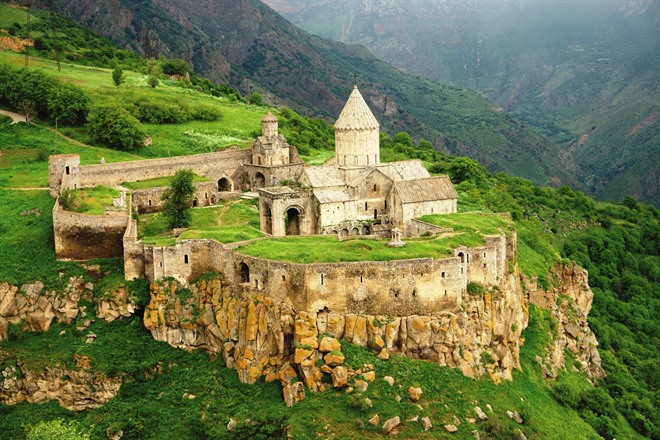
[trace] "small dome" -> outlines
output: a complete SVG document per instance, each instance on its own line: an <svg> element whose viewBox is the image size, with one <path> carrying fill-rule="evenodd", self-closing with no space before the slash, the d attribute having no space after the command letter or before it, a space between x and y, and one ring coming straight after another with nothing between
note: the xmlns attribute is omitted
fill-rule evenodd
<svg viewBox="0 0 660 440"><path fill-rule="evenodd" d="M266 115L263 117L262 122L278 122L278 119L273 115L271 111L268 111Z"/></svg>
<svg viewBox="0 0 660 440"><path fill-rule="evenodd" d="M379 124L360 93L356 85L354 88L338 118L334 125L335 130L355 130L378 129Z"/></svg>

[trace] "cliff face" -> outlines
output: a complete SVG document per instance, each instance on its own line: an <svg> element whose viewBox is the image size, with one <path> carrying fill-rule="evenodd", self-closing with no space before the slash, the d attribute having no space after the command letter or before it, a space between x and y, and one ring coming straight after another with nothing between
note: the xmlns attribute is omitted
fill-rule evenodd
<svg viewBox="0 0 660 440"><path fill-rule="evenodd" d="M594 295L588 284L588 274L586 270L573 263L568 265L559 264L554 267L551 274L556 283L549 291L545 291L529 280L525 280L526 288L529 295L529 302L549 311L557 323L557 333L548 347L546 357L537 359L545 375L549 377L556 377L559 368L566 368L564 352L566 350L572 354L583 370L590 378L599 378L605 376L597 348L598 342L593 332L588 326L587 317L592 305Z"/></svg>
<svg viewBox="0 0 660 440"><path fill-rule="evenodd" d="M464 293L462 310L456 313L446 312L436 316L418 316L396 317L318 312L314 313L299 312L290 304L282 302L276 303L263 296L241 297L223 286L220 280L204 281L182 291L173 281L161 285L154 283L151 287L151 301L145 310L144 322L155 338L181 348L201 348L224 357L230 367L236 368L242 382L255 383L260 376L275 372L288 362L297 363L296 346L301 344L313 347L324 334L375 350L382 357L398 354L431 361L454 368L458 368L469 377L489 376L494 381L511 380L513 368L519 369L520 334L527 325L527 309L515 276L509 275L499 289L476 297Z"/></svg>
<svg viewBox="0 0 660 440"><path fill-rule="evenodd" d="M75 355L77 370L69 370L65 368L55 368L45 367L43 372L37 373L30 370L20 362L6 367L0 372L0 401L7 405L13 405L21 402L36 403L42 403L48 400L56 400L61 406L74 411L80 411L99 407L106 403L117 394L121 386L121 378L111 378L99 373L90 372L90 360L85 356ZM2 364L9 355L5 352L0 351L0 364Z"/></svg>

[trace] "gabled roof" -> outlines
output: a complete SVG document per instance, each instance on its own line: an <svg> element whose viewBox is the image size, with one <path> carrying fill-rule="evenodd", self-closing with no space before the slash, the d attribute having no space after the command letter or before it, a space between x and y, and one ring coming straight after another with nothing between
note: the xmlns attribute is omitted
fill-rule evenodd
<svg viewBox="0 0 660 440"><path fill-rule="evenodd" d="M376 172L376 169L372 167L366 168L359 168L355 169L351 168L345 169L341 169L344 173L346 183L348 186L355 187L358 185L373 172Z"/></svg>
<svg viewBox="0 0 660 440"><path fill-rule="evenodd" d="M309 185L313 188L318 188L339 186L343 186L344 184L343 176L338 168L334 166L316 166L314 167L306 167L303 172L309 181Z"/></svg>
<svg viewBox="0 0 660 440"><path fill-rule="evenodd" d="M322 204L327 203L340 202L344 202L349 201L353 199L347 191L343 189L318 189L314 191L314 195L318 200Z"/></svg>
<svg viewBox="0 0 660 440"><path fill-rule="evenodd" d="M376 166L381 172L394 181L405 181L409 180L429 178L430 175L420 160L410 160L408 161L404 161L380 164Z"/></svg>
<svg viewBox="0 0 660 440"><path fill-rule="evenodd" d="M457 194L448 176L437 176L423 179L411 180L395 182L394 186L403 204L410 203L430 201L453 199L457 199Z"/></svg>
<svg viewBox="0 0 660 440"><path fill-rule="evenodd" d="M353 90L334 125L335 130L354 130L379 129L379 124L355 85Z"/></svg>

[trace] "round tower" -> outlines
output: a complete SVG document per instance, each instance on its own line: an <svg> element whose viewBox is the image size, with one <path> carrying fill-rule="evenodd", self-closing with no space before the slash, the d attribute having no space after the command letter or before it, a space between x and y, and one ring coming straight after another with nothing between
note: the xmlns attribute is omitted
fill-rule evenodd
<svg viewBox="0 0 660 440"><path fill-rule="evenodd" d="M380 160L379 147L379 124L360 93L356 84L334 126L335 130L336 162L339 167L363 167L378 164Z"/></svg>
<svg viewBox="0 0 660 440"><path fill-rule="evenodd" d="M269 110L262 120L262 134L265 138L269 139L278 136L278 120Z"/></svg>

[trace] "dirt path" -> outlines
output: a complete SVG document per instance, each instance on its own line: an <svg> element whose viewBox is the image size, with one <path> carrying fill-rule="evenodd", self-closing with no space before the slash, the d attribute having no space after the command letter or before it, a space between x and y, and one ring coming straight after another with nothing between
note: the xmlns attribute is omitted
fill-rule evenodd
<svg viewBox="0 0 660 440"><path fill-rule="evenodd" d="M47 191L51 190L47 187L11 187L7 188L0 188L1 189L6 189L20 191Z"/></svg>
<svg viewBox="0 0 660 440"><path fill-rule="evenodd" d="M12 118L12 124L14 124L20 122L26 122L26 116L21 114L4 110L0 110L0 114L8 116Z"/></svg>

